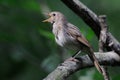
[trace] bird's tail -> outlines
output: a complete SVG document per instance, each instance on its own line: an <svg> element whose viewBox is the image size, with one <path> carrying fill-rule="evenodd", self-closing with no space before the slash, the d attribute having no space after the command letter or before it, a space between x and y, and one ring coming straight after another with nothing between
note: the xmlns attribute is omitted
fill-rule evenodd
<svg viewBox="0 0 120 80"><path fill-rule="evenodd" d="M91 47L89 52L88 55L94 64L98 71L102 74L103 72L101 67L96 57L95 56L93 51Z"/></svg>

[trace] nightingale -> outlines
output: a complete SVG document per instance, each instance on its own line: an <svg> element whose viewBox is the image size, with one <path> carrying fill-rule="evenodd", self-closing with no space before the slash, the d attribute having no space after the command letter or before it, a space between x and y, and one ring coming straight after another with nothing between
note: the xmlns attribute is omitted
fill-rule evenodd
<svg viewBox="0 0 120 80"><path fill-rule="evenodd" d="M95 56L92 48L86 39L82 34L79 29L79 28L72 24L68 22L66 18L62 13L56 11L48 13L49 18L43 21L44 22L50 22L52 25L52 29L53 27L52 31L55 36L55 39L56 43L62 47L63 47L77 51L77 52L80 51L86 52L91 60L92 61L99 72L102 73L102 70L100 65L96 57ZM76 54L73 56L74 57Z"/></svg>

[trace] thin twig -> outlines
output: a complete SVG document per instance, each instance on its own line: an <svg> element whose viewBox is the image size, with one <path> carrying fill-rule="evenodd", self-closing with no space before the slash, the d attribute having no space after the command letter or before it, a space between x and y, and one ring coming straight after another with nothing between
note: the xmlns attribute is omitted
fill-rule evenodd
<svg viewBox="0 0 120 80"><path fill-rule="evenodd" d="M105 46L104 46L106 42L108 29L107 26L106 20L106 16L105 15L101 15L100 17L99 15L99 20L101 27L100 35L99 42L99 52L101 52L101 53L105 51ZM107 68L107 66L101 66L103 72L104 80L110 80L109 74Z"/></svg>

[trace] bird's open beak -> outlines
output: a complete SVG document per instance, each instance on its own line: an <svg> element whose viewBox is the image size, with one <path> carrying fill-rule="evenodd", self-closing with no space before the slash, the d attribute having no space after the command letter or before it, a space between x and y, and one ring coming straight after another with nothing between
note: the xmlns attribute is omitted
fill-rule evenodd
<svg viewBox="0 0 120 80"><path fill-rule="evenodd" d="M51 22L51 18L48 18L48 19L41 21L44 22Z"/></svg>
<svg viewBox="0 0 120 80"><path fill-rule="evenodd" d="M52 19L50 15L48 13L49 18L48 19L41 21L44 22L51 22L51 18Z"/></svg>

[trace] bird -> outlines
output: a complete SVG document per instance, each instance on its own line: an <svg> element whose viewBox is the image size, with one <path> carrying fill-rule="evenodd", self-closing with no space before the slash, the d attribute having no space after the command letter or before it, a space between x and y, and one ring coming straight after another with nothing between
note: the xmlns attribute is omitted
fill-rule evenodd
<svg viewBox="0 0 120 80"><path fill-rule="evenodd" d="M102 69L95 55L94 54L93 48L91 46L88 41L83 35L80 31L80 29L74 25L69 22L68 21L64 15L60 12L56 11L54 11L49 13L48 14L49 18L45 20L42 21L44 22L48 22L52 24L52 31L55 37L55 40L58 45L64 48L70 49L75 51L78 53L76 53L71 57L77 56L75 55L79 54L79 51L86 52L88 55L91 61L92 61L99 72L102 73Z"/></svg>

